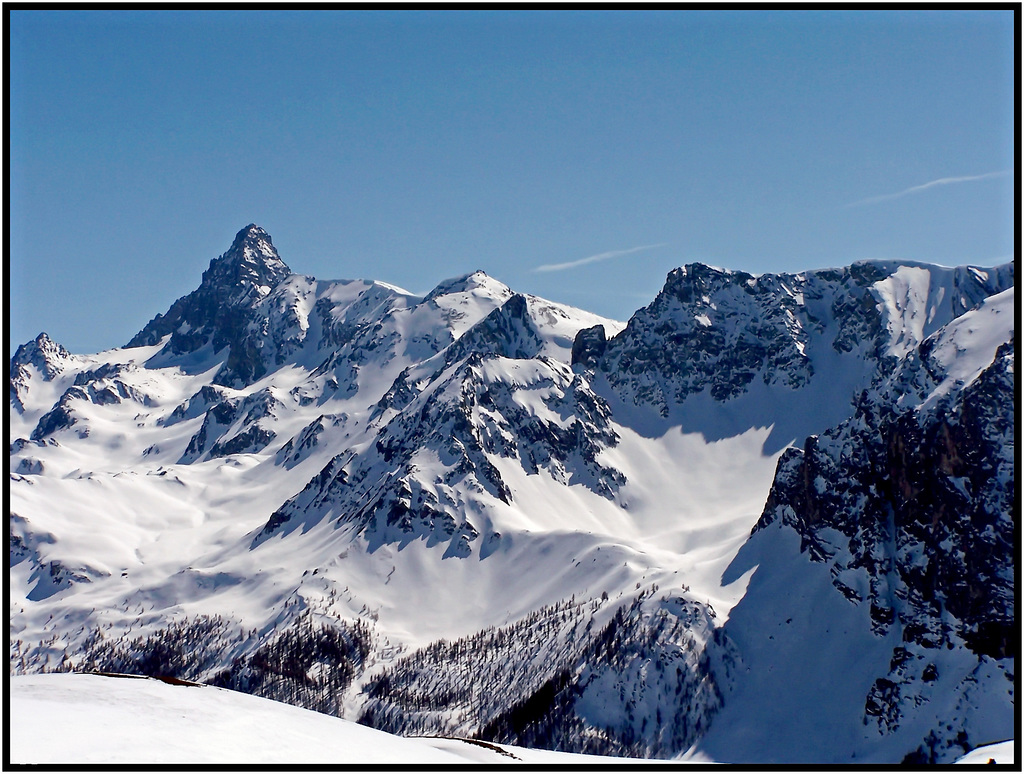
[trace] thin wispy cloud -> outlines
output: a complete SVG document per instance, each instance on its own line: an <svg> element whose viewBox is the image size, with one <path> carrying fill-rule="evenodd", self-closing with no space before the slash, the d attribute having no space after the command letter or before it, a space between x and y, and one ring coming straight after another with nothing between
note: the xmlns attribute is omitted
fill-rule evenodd
<svg viewBox="0 0 1024 774"><path fill-rule="evenodd" d="M658 244L646 245L622 250L608 251L572 261L561 263L542 265L534 268L532 272L550 272L566 270L589 264L608 260L650 249L666 246L667 242Z"/></svg>
<svg viewBox="0 0 1024 774"><path fill-rule="evenodd" d="M844 208L849 208L877 203L892 200L924 191L934 187L952 184L970 182L1005 176L1009 175L1009 171L1000 171L977 175L941 178L919 185L911 187L899 192L870 197L845 205Z"/></svg>

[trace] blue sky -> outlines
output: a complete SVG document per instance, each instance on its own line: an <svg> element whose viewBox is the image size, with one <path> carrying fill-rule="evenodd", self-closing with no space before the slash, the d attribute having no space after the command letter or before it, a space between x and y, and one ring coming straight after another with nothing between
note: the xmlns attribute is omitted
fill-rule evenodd
<svg viewBox="0 0 1024 774"><path fill-rule="evenodd" d="M670 269L694 260L751 272L798 271L876 257L987 265L1010 260L1014 254L1015 106L1013 12L748 12L529 12L11 11L9 20L10 343L13 347L44 330L74 352L92 352L123 344L153 316L199 285L202 271L250 221L265 227L292 270L324 279L372 277L424 294L443 279L480 268L514 288L623 320L654 298Z"/></svg>

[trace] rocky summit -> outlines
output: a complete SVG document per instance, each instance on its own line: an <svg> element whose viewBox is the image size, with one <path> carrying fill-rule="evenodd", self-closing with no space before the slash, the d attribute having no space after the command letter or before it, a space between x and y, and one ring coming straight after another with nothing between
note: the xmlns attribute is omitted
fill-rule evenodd
<svg viewBox="0 0 1024 774"><path fill-rule="evenodd" d="M748 274L693 263L671 271L656 298L623 323L515 291L479 270L445 281L423 297L374 281L320 280L291 272L262 228L249 224L203 274L197 288L151 319L126 346L95 354L69 352L44 334L18 348L10 362L10 667L13 674L94 670L163 676L233 688L407 735L439 735L575 752L747 764L944 763L1014 733L1016 525L1014 265L943 267L891 260L789 274Z"/></svg>

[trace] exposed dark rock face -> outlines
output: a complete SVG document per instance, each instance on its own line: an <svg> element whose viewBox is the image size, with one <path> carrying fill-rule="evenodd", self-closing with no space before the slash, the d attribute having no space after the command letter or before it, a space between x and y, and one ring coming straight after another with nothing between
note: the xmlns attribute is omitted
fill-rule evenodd
<svg viewBox="0 0 1024 774"><path fill-rule="evenodd" d="M956 620L953 630L929 632L939 645L951 632L964 639L973 650L995 658L1014 657L1012 547L1016 511L1013 502L1013 342L1001 345L991 366L964 390L922 410L904 410L863 400L854 419L818 437L807 438L803 449L789 449L780 460L777 475L757 529L780 518L800 533L803 547L815 561L831 561L837 547L819 534L830 528L849 538L851 555L842 569L864 567L875 581L869 601L880 629L898 621L902 610L889 588L883 595L880 584L887 573L896 573L913 610L939 620L945 610Z"/></svg>
<svg viewBox="0 0 1024 774"><path fill-rule="evenodd" d="M276 437L276 433L260 421L273 415L274 410L281 406L280 402L268 388L251 394L243 399L224 398L206 410L202 426L191 439L179 462L186 463L227 456L231 454L250 453L262 450ZM186 416L208 405L208 401L220 395L215 389L211 388L192 397L188 403L178 407L174 413L182 410L182 415Z"/></svg>
<svg viewBox="0 0 1024 774"><path fill-rule="evenodd" d="M205 385L184 403L177 406L163 422L164 426L170 426L182 421L193 419L202 416L214 406L226 400L226 392L221 388L210 385Z"/></svg>
<svg viewBox="0 0 1024 774"><path fill-rule="evenodd" d="M865 716L887 733L899 727L908 696L917 695L920 684L933 682L938 674L931 651L964 647L978 656L1012 666L1020 648L1014 612L1014 532L1016 523L1014 451L1014 340L999 346L992 362L975 380L945 392L935 388L945 379L940 365L932 359L933 336L893 377L886 392L862 395L854 418L782 455L768 500L755 532L778 520L800 533L801 548L813 560L831 565L834 586L855 604L868 604L875 634L899 631L903 645L894 651L890 672L878 678L865 700Z"/></svg>
<svg viewBox="0 0 1024 774"><path fill-rule="evenodd" d="M171 333L166 351L176 355L192 353L207 345L216 351L228 348L227 360L215 379L218 384L243 387L262 377L268 371L262 355L264 327L267 322L266 315L259 312L260 302L291 272L278 255L268 234L257 226L251 224L238 233L230 249L212 262L204 273L200 287L174 303L166 314L157 316L128 343L128 347L152 346Z"/></svg>
<svg viewBox="0 0 1024 774"><path fill-rule="evenodd" d="M622 332L610 340L596 365L623 400L656 408L664 415L697 393L706 393L716 402L727 402L749 392L759 383L769 387L787 387L794 391L835 378L835 369L845 361L851 397L896 366L899 358L889 353L892 329L902 321L889 319L880 285L898 271L897 266L864 262L847 267L799 273L754 275L693 264L672 271L654 302L636 313ZM951 270L951 294L937 302L930 325L936 328L981 303L984 299L1013 285L1013 264L984 271L967 267ZM832 358L829 374L817 374L813 362ZM577 345L585 349L585 337Z"/></svg>
<svg viewBox="0 0 1024 774"><path fill-rule="evenodd" d="M143 406L152 406L151 396L128 384L124 377L137 369L133 366L121 363L106 363L95 369L78 373L74 381L74 385L86 387L90 401L98 405L118 404L125 400L133 401Z"/></svg>
<svg viewBox="0 0 1024 774"><path fill-rule="evenodd" d="M319 445L320 437L328 425L335 425L340 423L344 420L344 416L329 416L321 415L307 425L295 436L287 441L278 451L276 457L277 462L287 467L292 467L307 457L310 452Z"/></svg>
<svg viewBox="0 0 1024 774"><path fill-rule="evenodd" d="M578 332L574 340L571 352L571 365L581 364L585 367L594 367L599 362L605 351L607 344L605 329L602 325L596 325L589 328L583 329Z"/></svg>
<svg viewBox="0 0 1024 774"><path fill-rule="evenodd" d="M530 316L526 298L519 294L514 294L501 306L475 325L446 350L447 362L458 362L472 353L485 356L497 356L516 359L525 359L537 356L541 351L543 343Z"/></svg>
<svg viewBox="0 0 1024 774"><path fill-rule="evenodd" d="M62 395L60 399L52 409L41 417L37 425L30 436L31 440L38 441L51 436L58 431L69 428L78 422L74 410L74 400L89 401L90 397L87 391L79 387L70 387Z"/></svg>
<svg viewBox="0 0 1024 774"><path fill-rule="evenodd" d="M80 416L76 413L75 402L90 403L98 406L115 405L127 400L136 402L143 406L151 405L150 396L119 379L111 377L126 370L123 366L112 367L106 366L96 370L77 374L72 386L67 388L51 409L40 418L29 438L34 441L41 441L52 436L59 431L67 429L78 423ZM87 435L89 431L87 427L82 427L79 432Z"/></svg>
<svg viewBox="0 0 1024 774"><path fill-rule="evenodd" d="M610 340L599 365L619 393L637 403L649 403L665 414L670 404L680 403L690 395L707 390L715 400L726 400L744 392L756 377L768 385L781 381L794 388L806 384L814 372L805 351L809 337L823 322L809 312L800 297L810 283L804 275L768 275L759 278L742 272L726 272L697 263L671 271L662 291L651 305L637 312L622 333Z"/></svg>

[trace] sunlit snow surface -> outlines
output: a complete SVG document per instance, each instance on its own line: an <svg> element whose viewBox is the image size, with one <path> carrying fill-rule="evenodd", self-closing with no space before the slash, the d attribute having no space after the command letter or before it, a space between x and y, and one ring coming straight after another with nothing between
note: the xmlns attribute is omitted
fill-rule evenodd
<svg viewBox="0 0 1024 774"><path fill-rule="evenodd" d="M425 737L402 738L341 719L249 695L208 686L171 685L155 679L139 679L80 674L51 674L9 677L10 705L9 728L11 764L185 764L208 763L256 764L423 764L454 765L463 763L565 765L584 766L623 763L620 759L519 748L511 745L474 744L463 740ZM1013 740L980 747L956 761L964 764L1015 763ZM691 763L710 763L706 757L694 757Z"/></svg>
<svg viewBox="0 0 1024 774"><path fill-rule="evenodd" d="M155 679L123 678L83 674L53 674L9 677L10 699L9 732L11 764L262 764L416 764L513 763L590 765L617 762L612 758L524 749L505 745L484 746L454 739L399 737L341 719L270 700L209 686L171 685Z"/></svg>
<svg viewBox="0 0 1024 774"><path fill-rule="evenodd" d="M1017 762L1015 756L1015 740L1009 740L977 748L959 759L954 763L976 765L994 762L998 764L1013 764Z"/></svg>

